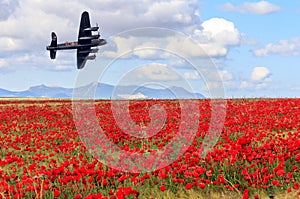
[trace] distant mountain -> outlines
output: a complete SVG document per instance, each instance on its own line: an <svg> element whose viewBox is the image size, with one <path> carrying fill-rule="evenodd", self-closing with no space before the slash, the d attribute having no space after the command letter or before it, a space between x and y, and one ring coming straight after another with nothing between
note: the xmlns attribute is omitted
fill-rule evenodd
<svg viewBox="0 0 300 199"><path fill-rule="evenodd" d="M27 92L31 93L35 96L44 97L53 97L58 96L70 97L72 92L72 89L68 89L60 87L50 87L43 85L37 85L39 86L34 86L29 88L27 91Z"/></svg>
<svg viewBox="0 0 300 199"><path fill-rule="evenodd" d="M196 93L191 93L181 87L174 87L162 89L157 89L141 86L119 86L115 87L111 85L102 83L95 82L85 86L79 87L73 90L73 88L54 87L50 87L45 85L40 85L31 87L27 90L23 91L11 91L3 89L0 89L0 97L21 97L19 98L33 97L42 98L40 97L51 98L72 98L74 93L75 98L85 98L108 99L166 99L175 99L198 98L205 98L202 94Z"/></svg>
<svg viewBox="0 0 300 199"><path fill-rule="evenodd" d="M15 92L9 91L4 89L0 89L0 95L4 97L13 97L15 94Z"/></svg>

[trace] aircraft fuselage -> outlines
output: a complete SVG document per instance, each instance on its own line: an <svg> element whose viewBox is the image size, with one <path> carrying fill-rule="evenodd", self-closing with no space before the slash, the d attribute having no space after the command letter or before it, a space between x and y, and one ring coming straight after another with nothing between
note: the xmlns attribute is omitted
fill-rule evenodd
<svg viewBox="0 0 300 199"><path fill-rule="evenodd" d="M102 39L95 39L91 40L91 43L85 44L78 44L78 42L66 42L61 44L57 44L57 46L47 46L47 50L63 50L78 49L88 47L92 47L105 45L107 43L106 40Z"/></svg>

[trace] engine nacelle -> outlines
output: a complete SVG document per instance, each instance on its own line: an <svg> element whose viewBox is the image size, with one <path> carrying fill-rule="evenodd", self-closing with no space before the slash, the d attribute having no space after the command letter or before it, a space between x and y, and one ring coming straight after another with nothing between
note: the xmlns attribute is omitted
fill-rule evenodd
<svg viewBox="0 0 300 199"><path fill-rule="evenodd" d="M90 28L85 28L84 31L98 31L99 27L88 27Z"/></svg>
<svg viewBox="0 0 300 199"><path fill-rule="evenodd" d="M95 60L96 59L96 55L95 54L87 56L87 58L85 59L90 60Z"/></svg>
<svg viewBox="0 0 300 199"><path fill-rule="evenodd" d="M107 44L107 41L104 39L100 39L99 42L99 46L101 46Z"/></svg>

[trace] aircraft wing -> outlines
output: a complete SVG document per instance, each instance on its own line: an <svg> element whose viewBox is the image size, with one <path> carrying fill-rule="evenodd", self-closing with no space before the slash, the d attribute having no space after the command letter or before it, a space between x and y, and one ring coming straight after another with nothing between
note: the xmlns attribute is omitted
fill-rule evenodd
<svg viewBox="0 0 300 199"><path fill-rule="evenodd" d="M91 40L89 39L81 39L79 38L91 37L92 35L90 20L88 12L87 13L86 11L82 13L81 18L79 30L78 39L78 43L81 44L87 44L91 43Z"/></svg>
<svg viewBox="0 0 300 199"><path fill-rule="evenodd" d="M79 50L77 50L77 67L78 69L82 69L84 67L87 60L88 54L90 53L85 54L87 53L83 54L79 54Z"/></svg>
<svg viewBox="0 0 300 199"><path fill-rule="evenodd" d="M81 38L92 37L92 32L87 29L90 29L91 27L90 20L88 12L87 13L86 11L82 13L81 18L79 30L78 39L78 45L82 45L82 47L78 48L77 51L77 67L78 69L82 69L84 66L87 60L91 47L88 45L91 44L91 39L79 39Z"/></svg>

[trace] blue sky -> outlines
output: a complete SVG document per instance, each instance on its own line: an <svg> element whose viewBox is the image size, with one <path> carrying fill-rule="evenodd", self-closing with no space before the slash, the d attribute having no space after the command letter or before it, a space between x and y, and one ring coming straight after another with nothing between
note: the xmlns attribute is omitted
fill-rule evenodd
<svg viewBox="0 0 300 199"><path fill-rule="evenodd" d="M58 52L56 61L50 60L49 55L45 48L50 42L50 34L52 30L57 33L59 42L72 41L77 38L79 20L81 12L85 10L89 11L92 24L99 23L101 36L109 41L108 45L101 49L95 61L89 61L86 67L95 70L102 70L103 61L110 64L101 78L93 78L101 82L112 84L137 84L158 85L162 87L173 86L180 86L183 80L189 83L193 91L200 92L209 96L210 91L219 85L212 81L208 82L204 79L211 79L211 73L218 73L225 90L225 97L299 97L300 89L299 68L300 52L300 28L297 21L300 17L300 1L229 1L163 0L159 1L145 0L110 0L102 1L92 0L88 1L70 0L63 1L53 0L49 1L21 0L0 0L0 88L16 91L24 90L36 85L58 86L71 88L76 84L77 78L80 73L76 68L75 51ZM158 32L162 38L158 41L154 36L147 32L142 37L133 34L129 36L126 31L145 27L166 28L184 35L197 43L205 51L205 56L195 51L195 46L185 43ZM185 59L156 48L170 49L186 56L205 57L215 66L204 76L187 63ZM116 56L125 52L131 52L115 60ZM153 46L156 50L148 50Z"/></svg>

